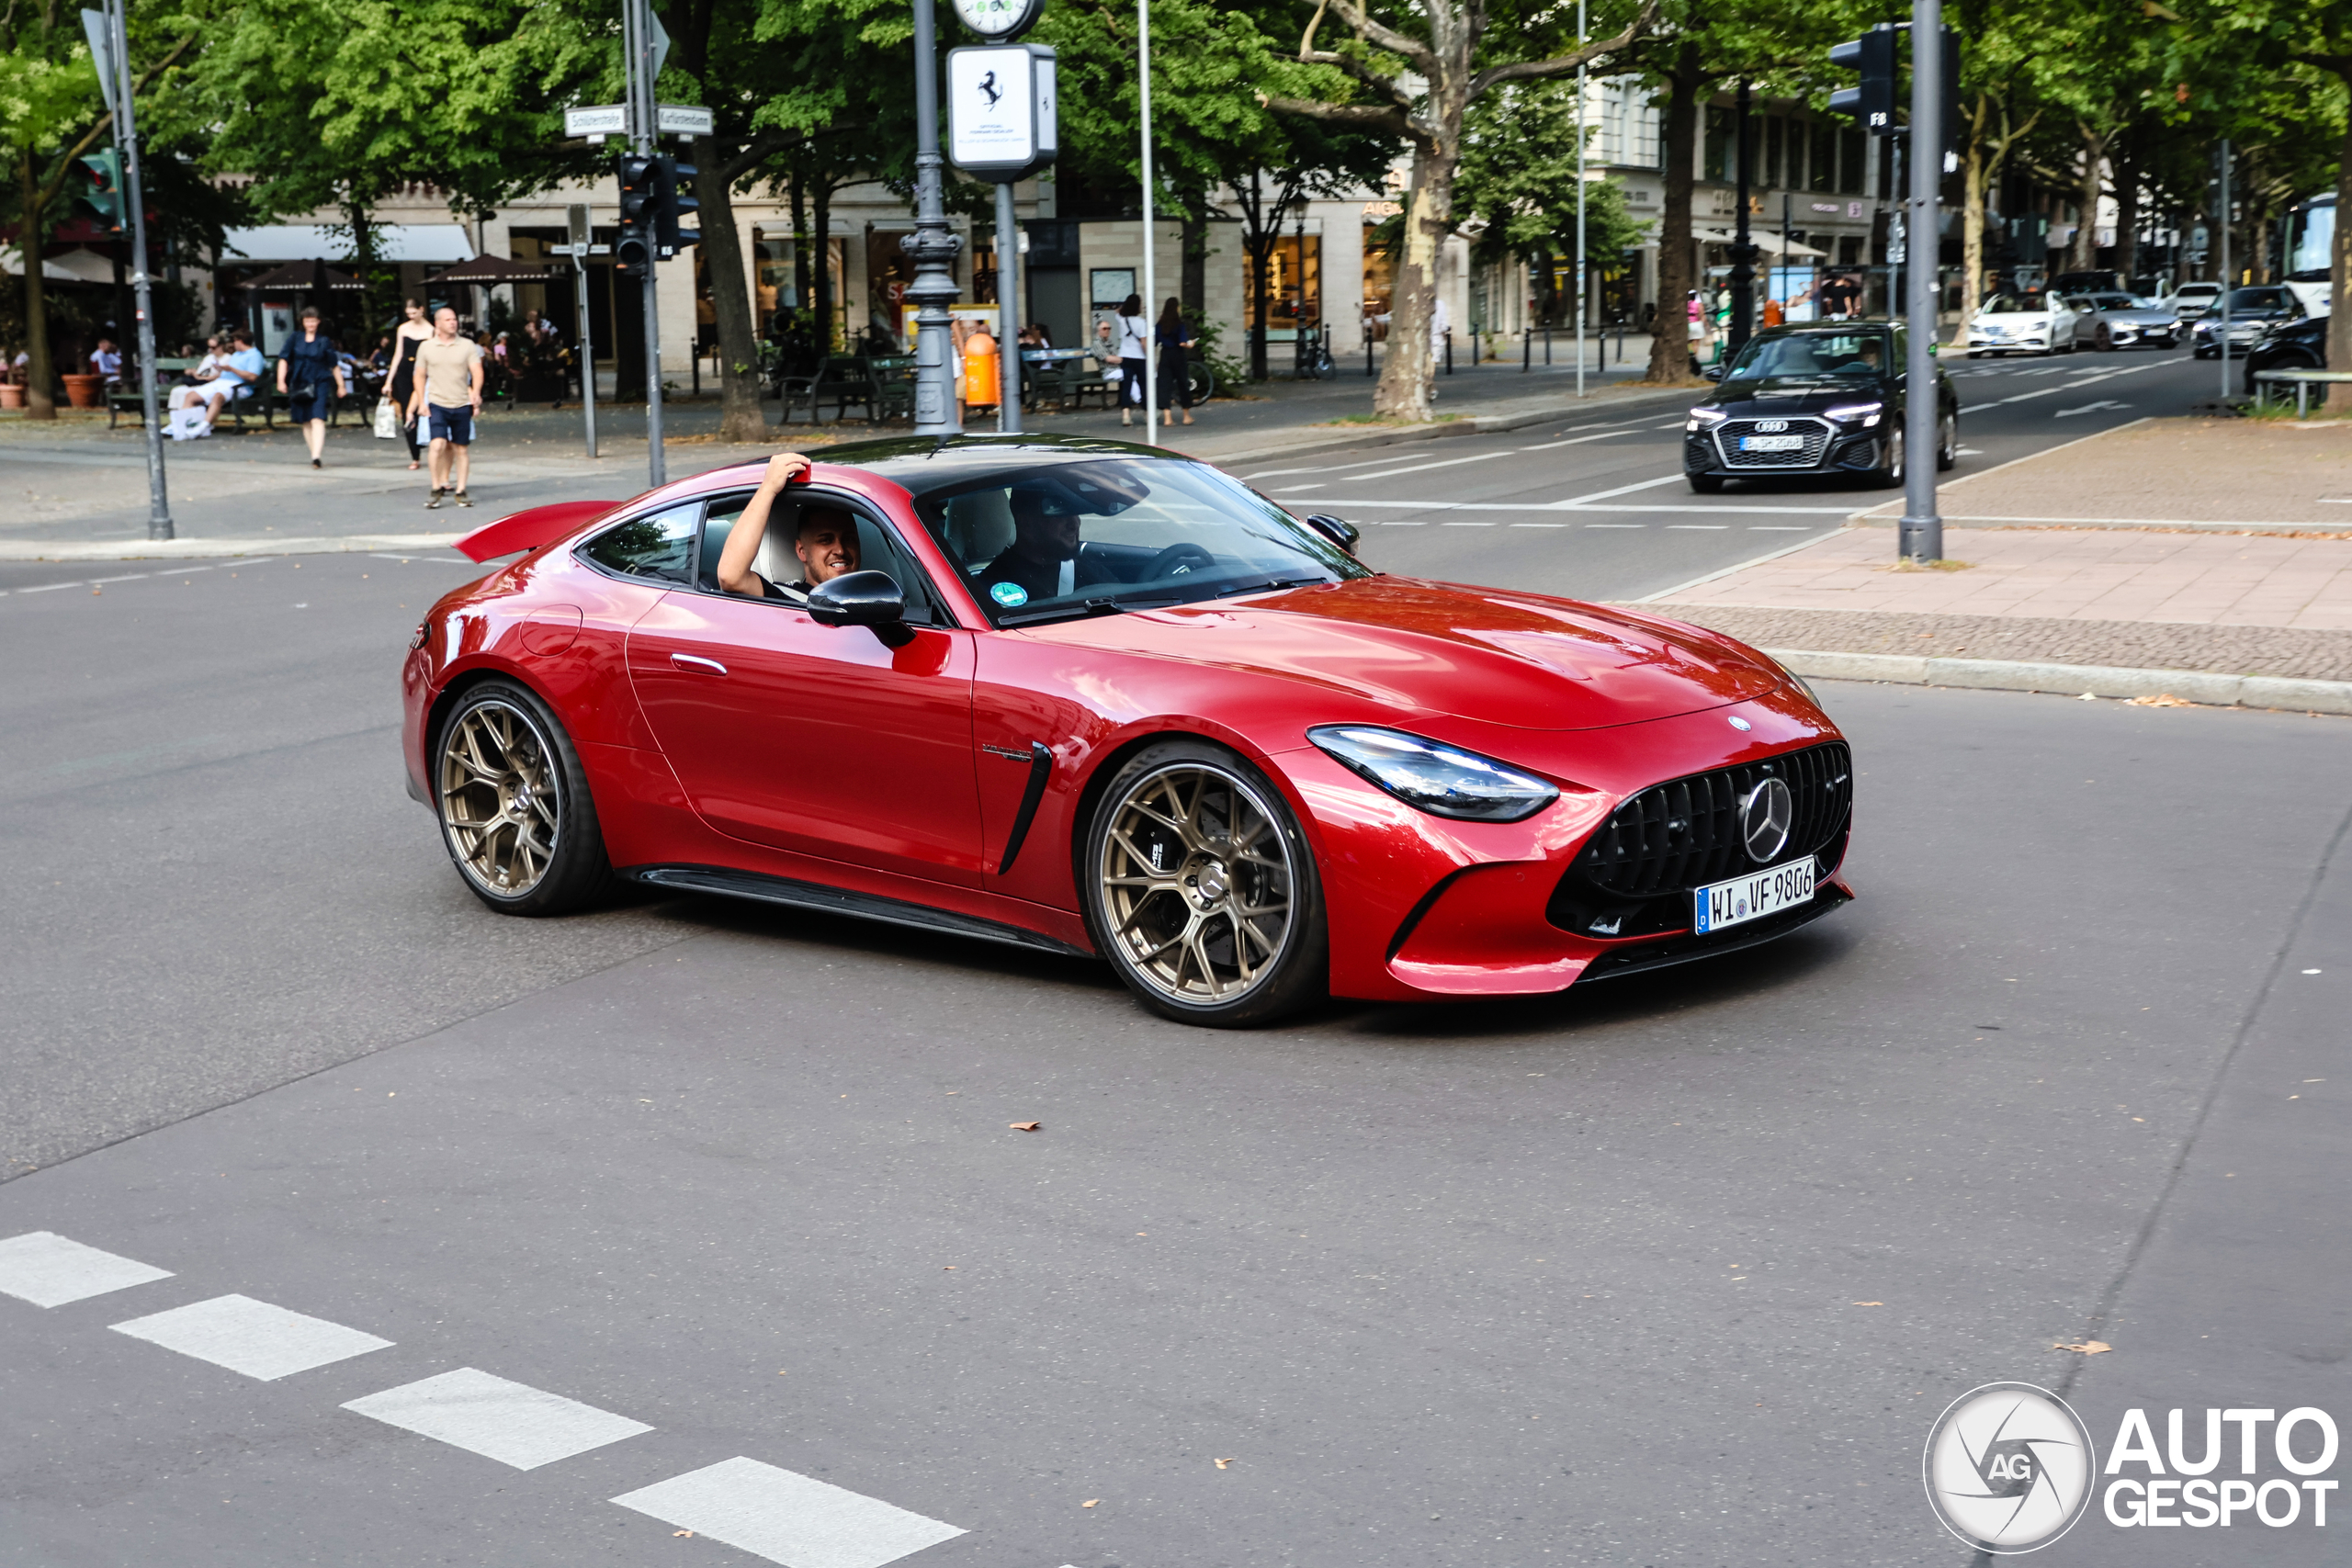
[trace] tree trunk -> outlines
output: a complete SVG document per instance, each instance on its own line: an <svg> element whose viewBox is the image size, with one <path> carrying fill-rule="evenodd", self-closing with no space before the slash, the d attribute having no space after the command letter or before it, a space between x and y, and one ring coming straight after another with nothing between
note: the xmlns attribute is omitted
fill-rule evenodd
<svg viewBox="0 0 2352 1568"><path fill-rule="evenodd" d="M1668 82L1668 98L1666 109L1662 209L1658 232L1657 306L1647 384L1673 386L1691 384L1687 296L1693 288L1691 212L1700 79L1693 64L1694 51L1686 49Z"/></svg>
<svg viewBox="0 0 2352 1568"><path fill-rule="evenodd" d="M794 303L796 310L806 310L811 306L813 283L808 241L808 219L805 177L795 172L789 183L791 207L795 283Z"/></svg>
<svg viewBox="0 0 2352 1568"><path fill-rule="evenodd" d="M1410 190L1405 194L1405 250L1392 296L1388 355L1375 392L1374 412L1380 417L1420 423L1432 418L1435 362L1431 336L1442 242L1451 229L1452 191L1459 152L1424 143L1415 148Z"/></svg>
<svg viewBox="0 0 2352 1568"><path fill-rule="evenodd" d="M707 172L696 180L703 249L710 280L719 352L722 412L720 440L739 444L763 443L769 435L761 407L756 328L740 235L732 208L732 181L726 176L723 159L708 137L695 138L695 168Z"/></svg>
<svg viewBox="0 0 2352 1568"><path fill-rule="evenodd" d="M2352 212L2352 125L2348 125L2338 160L2336 220L2331 253L2329 289L2331 309L2327 350L2329 367L2338 369L2352 368L2352 223L2347 223L2345 215ZM2339 414L2352 413L2352 382L2329 385L2328 408ZM2347 88L2352 88L2352 73L2345 73Z"/></svg>
<svg viewBox="0 0 2352 1568"><path fill-rule="evenodd" d="M1969 121L1965 152L1962 163L1963 186L1963 275L1961 305L1961 318L1965 337L1965 323L1973 318L1982 302L1983 293L1987 171L1984 152L1984 125L1989 114L1989 102L1980 94Z"/></svg>
<svg viewBox="0 0 2352 1568"><path fill-rule="evenodd" d="M2077 197L2079 208L2077 224L2068 253L2068 269L2074 271L2088 271L2096 265L2096 222L2102 186L2100 168L2109 141L2085 126L2080 128L2084 163Z"/></svg>
<svg viewBox="0 0 2352 1568"><path fill-rule="evenodd" d="M829 239L830 210L833 182L820 177L816 183L813 203L813 228L810 244L814 279L811 301L814 309L813 344L820 355L834 351L832 315L834 307Z"/></svg>
<svg viewBox="0 0 2352 1568"><path fill-rule="evenodd" d="M47 319L41 254L40 191L31 150L21 153L18 250L23 271L28 363L26 416L29 420L55 420L58 416L54 395L55 379Z"/></svg>
<svg viewBox="0 0 2352 1568"><path fill-rule="evenodd" d="M1189 207L1182 216L1181 234L1182 269L1180 290L1182 309L1189 322L1199 324L1205 316L1205 274L1209 252L1207 219L1195 208Z"/></svg>
<svg viewBox="0 0 2352 1568"><path fill-rule="evenodd" d="M2139 183L2136 173L2137 162L2127 147L2120 150L2114 161L2113 182L2119 208L2113 254L2116 269L2122 275L2127 288L2139 267L2137 231L2140 223Z"/></svg>

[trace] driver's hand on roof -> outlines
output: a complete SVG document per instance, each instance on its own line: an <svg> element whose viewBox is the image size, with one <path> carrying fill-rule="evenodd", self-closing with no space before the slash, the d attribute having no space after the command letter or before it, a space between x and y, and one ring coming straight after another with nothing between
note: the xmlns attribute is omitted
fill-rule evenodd
<svg viewBox="0 0 2352 1568"><path fill-rule="evenodd" d="M763 478L762 490L770 494L779 491L792 479L808 473L814 466L809 458L796 453L780 453L771 457Z"/></svg>

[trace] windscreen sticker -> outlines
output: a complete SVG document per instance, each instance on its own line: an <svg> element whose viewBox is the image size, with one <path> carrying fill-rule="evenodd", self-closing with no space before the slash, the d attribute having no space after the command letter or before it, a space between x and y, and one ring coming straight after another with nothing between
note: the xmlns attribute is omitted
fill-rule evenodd
<svg viewBox="0 0 2352 1568"><path fill-rule="evenodd" d="M1016 608L1025 604L1029 596L1025 589L1014 582L1001 582L992 585L989 591L990 596L997 604L1007 608Z"/></svg>

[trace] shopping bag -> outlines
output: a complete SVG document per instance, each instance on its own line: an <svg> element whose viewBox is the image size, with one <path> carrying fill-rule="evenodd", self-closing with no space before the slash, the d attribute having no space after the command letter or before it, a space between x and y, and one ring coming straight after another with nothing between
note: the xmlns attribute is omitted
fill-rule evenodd
<svg viewBox="0 0 2352 1568"><path fill-rule="evenodd" d="M175 440L183 441L209 437L211 433L211 427L206 416L206 409L201 403L186 406L172 412L165 433Z"/></svg>
<svg viewBox="0 0 2352 1568"><path fill-rule="evenodd" d="M400 437L400 424L397 412L390 399L379 400L375 411L373 427L374 439L394 440Z"/></svg>

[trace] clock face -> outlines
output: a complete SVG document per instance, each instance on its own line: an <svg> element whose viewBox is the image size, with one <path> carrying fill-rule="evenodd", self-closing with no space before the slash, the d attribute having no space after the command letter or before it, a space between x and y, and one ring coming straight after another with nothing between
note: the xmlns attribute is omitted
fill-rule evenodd
<svg viewBox="0 0 2352 1568"><path fill-rule="evenodd" d="M974 31L987 38L1001 38L1023 29L1034 17L1041 0L954 0L955 9L964 23Z"/></svg>

